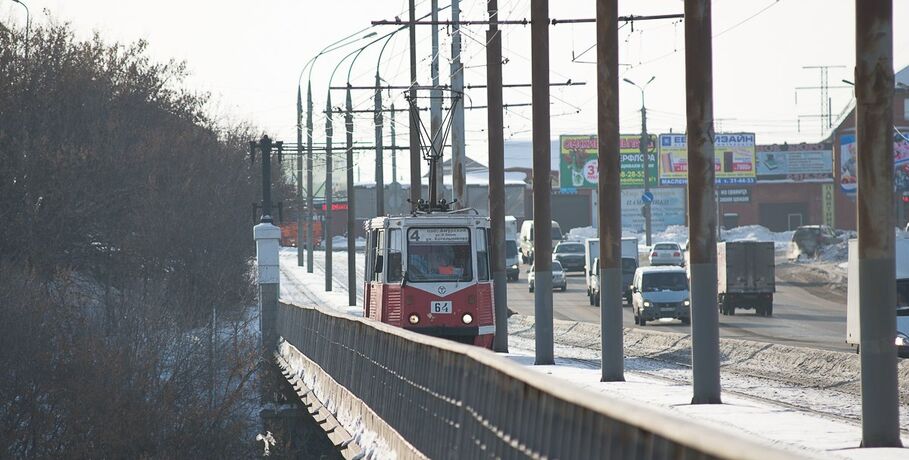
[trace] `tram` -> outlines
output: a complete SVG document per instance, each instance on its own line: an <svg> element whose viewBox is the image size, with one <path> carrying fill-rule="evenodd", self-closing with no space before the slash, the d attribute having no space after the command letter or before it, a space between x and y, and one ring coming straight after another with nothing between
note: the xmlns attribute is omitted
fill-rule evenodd
<svg viewBox="0 0 909 460"><path fill-rule="evenodd" d="M489 218L469 214L474 210L447 211L438 209L428 210L424 208L406 216L388 216L374 218L366 222L367 242L364 299L364 316L392 325L422 333L492 349L495 330L492 281L488 254Z"/></svg>

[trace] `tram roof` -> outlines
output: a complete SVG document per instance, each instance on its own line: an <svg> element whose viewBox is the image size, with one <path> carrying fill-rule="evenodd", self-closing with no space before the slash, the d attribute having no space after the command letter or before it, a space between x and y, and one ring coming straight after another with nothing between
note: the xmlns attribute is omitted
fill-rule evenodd
<svg viewBox="0 0 909 460"><path fill-rule="evenodd" d="M366 230L393 227L440 226L472 226L489 227L489 219L485 216L473 215L460 213L456 214L448 213L432 213L430 214L423 214L399 216L383 216L370 219L365 222L365 226Z"/></svg>

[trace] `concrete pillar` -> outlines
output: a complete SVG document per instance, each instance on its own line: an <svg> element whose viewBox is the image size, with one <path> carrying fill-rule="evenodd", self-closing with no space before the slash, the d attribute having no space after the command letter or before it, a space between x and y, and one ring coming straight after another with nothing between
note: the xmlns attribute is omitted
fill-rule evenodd
<svg viewBox="0 0 909 460"><path fill-rule="evenodd" d="M279 290L279 253L280 229L270 223L260 223L254 227L254 237L257 249L257 279L260 317L261 345L262 358L265 363L270 364L277 342L278 337L276 325ZM260 396L263 403L274 402L273 379L277 377L267 371L262 374L260 382ZM263 369L272 369L270 365L265 365Z"/></svg>

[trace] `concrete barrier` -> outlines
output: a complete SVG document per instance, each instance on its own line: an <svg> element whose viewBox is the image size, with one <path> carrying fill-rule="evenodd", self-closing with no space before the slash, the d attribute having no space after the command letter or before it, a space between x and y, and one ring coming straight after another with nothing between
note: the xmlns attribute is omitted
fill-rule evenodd
<svg viewBox="0 0 909 460"><path fill-rule="evenodd" d="M340 387L323 392L345 400L342 405L376 415L358 418L373 431L393 440L388 443L397 456L440 458L563 458L702 459L725 458L750 459L797 459L794 454L748 438L718 431L656 408L620 400L568 386L561 381L513 363L487 350L413 333L373 321L317 308L280 304L278 314L278 331L284 342L279 350L288 353L298 350L312 365L294 372L320 373L317 384Z"/></svg>

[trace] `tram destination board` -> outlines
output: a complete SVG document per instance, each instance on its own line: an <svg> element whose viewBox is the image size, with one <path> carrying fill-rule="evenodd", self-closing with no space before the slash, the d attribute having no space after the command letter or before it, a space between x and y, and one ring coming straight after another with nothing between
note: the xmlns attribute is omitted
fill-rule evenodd
<svg viewBox="0 0 909 460"><path fill-rule="evenodd" d="M408 233L408 241L412 243L422 243L426 244L439 243L465 243L469 241L469 230L466 228L413 228Z"/></svg>

